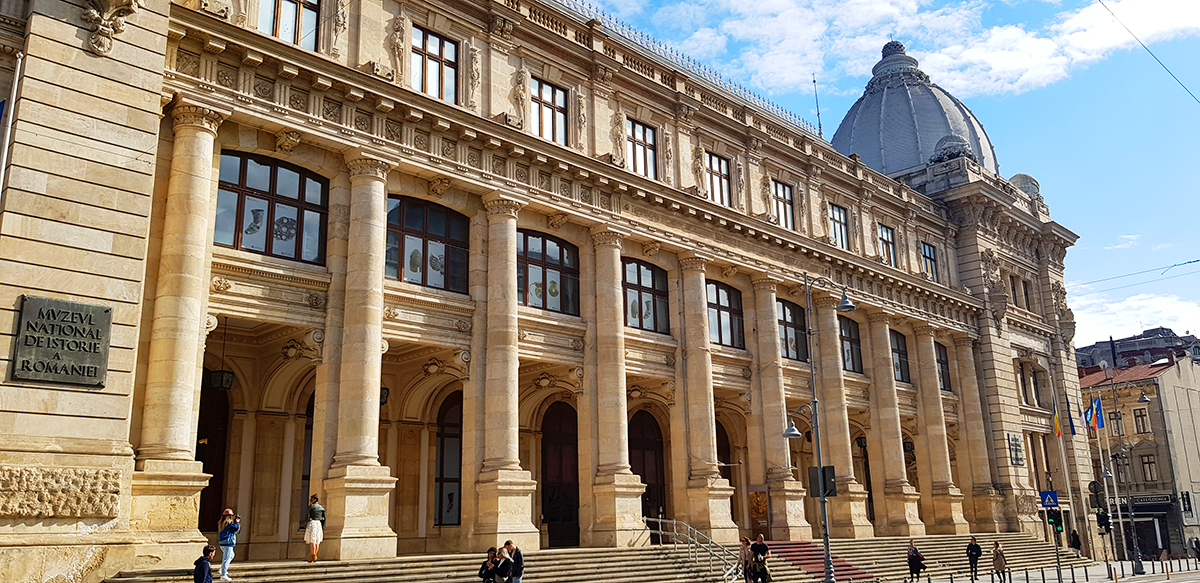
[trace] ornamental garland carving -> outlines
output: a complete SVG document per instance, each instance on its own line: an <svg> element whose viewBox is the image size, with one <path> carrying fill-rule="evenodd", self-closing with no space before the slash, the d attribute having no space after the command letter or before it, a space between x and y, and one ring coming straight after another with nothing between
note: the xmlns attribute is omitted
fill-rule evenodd
<svg viewBox="0 0 1200 583"><path fill-rule="evenodd" d="M89 49L99 55L108 55L112 50L114 42L114 36L124 31L125 19L137 13L138 9L144 7L141 0L85 0L82 21L92 26L88 41Z"/></svg>
<svg viewBox="0 0 1200 583"><path fill-rule="evenodd" d="M112 469L60 468L38 467L14 467L0 466L0 518L11 519L80 518L112 518L118 515L120 493L121 471Z"/></svg>
<svg viewBox="0 0 1200 583"><path fill-rule="evenodd" d="M557 230L570 219L566 213L557 213L547 217L547 224L550 229Z"/></svg>

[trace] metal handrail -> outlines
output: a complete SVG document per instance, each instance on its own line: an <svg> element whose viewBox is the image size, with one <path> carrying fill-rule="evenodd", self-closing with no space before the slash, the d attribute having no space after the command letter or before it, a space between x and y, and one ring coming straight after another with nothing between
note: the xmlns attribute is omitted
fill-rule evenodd
<svg viewBox="0 0 1200 583"><path fill-rule="evenodd" d="M723 545L715 542L709 537L688 524L678 520L646 517L645 521L651 533L658 533L664 545L670 536L670 543L677 548L680 543L685 543L688 557L691 561L698 563L702 561L702 553L708 555L708 567L711 572L719 567L723 581L731 583L741 578L744 570L739 555Z"/></svg>

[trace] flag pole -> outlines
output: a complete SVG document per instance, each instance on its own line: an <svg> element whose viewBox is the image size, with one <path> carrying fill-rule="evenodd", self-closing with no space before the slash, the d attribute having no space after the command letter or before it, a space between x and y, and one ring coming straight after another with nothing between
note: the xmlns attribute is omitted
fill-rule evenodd
<svg viewBox="0 0 1200 583"><path fill-rule="evenodd" d="M1066 479L1068 491L1068 499L1071 509L1073 526L1077 528L1080 514L1084 516L1085 524L1084 534L1090 532L1090 521L1087 515L1088 511L1085 504L1082 513L1076 505L1074 498L1075 483L1071 476L1071 465L1068 459L1065 446L1065 436L1061 430L1061 416L1059 416L1058 425L1058 439L1063 469ZM1070 427L1074 430L1073 416L1071 415L1069 397L1064 390ZM1056 384L1052 382L1052 391L1057 393ZM1057 394L1055 394L1055 405L1057 408ZM1070 533L1068 533L1068 542L1070 542Z"/></svg>

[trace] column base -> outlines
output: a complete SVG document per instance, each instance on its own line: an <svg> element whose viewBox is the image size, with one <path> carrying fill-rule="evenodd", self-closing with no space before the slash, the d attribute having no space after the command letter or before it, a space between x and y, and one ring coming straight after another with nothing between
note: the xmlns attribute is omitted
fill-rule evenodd
<svg viewBox="0 0 1200 583"><path fill-rule="evenodd" d="M963 513L963 501L964 497L961 491L952 484L935 484L932 489L932 523L926 523L926 534L968 534L971 530L970 525L966 520Z"/></svg>
<svg viewBox="0 0 1200 583"><path fill-rule="evenodd" d="M807 491L800 482L793 479L767 483L770 494L770 541L781 541L811 540L813 536L812 524L805 517L805 500ZM820 517L814 517L814 524Z"/></svg>
<svg viewBox="0 0 1200 583"><path fill-rule="evenodd" d="M1004 505L1004 497L989 484L974 486L972 494L972 501L974 516L971 526L972 531L984 533L993 532L1003 532L1003 526L1006 522L1003 509Z"/></svg>
<svg viewBox="0 0 1200 583"><path fill-rule="evenodd" d="M602 547L623 547L646 546L650 544L650 535L642 513L641 497L646 487L640 480L639 476L630 473L599 475L592 487L595 503L595 524L592 530L591 546Z"/></svg>
<svg viewBox="0 0 1200 583"><path fill-rule="evenodd" d="M324 482L327 516L325 542L320 546L319 558L337 560L396 557L397 537L388 524L389 509L388 505L389 495L393 490L397 479L391 476L387 466L348 465L329 469L329 476Z"/></svg>
<svg viewBox="0 0 1200 583"><path fill-rule="evenodd" d="M723 477L705 477L690 480L687 489L687 495L689 503L688 522L692 527L706 534L715 542L726 544L736 544L739 539L739 528L731 519L731 497L735 491Z"/></svg>
<svg viewBox="0 0 1200 583"><path fill-rule="evenodd" d="M926 532L924 523L920 519L919 510L920 494L907 482L896 484L887 484L885 488L885 501L887 525L883 527L883 533L876 532L885 536L924 536Z"/></svg>
<svg viewBox="0 0 1200 583"><path fill-rule="evenodd" d="M855 480L838 480L838 495L832 498L828 498L830 519L830 536L834 538L874 538L874 526L868 518L867 509L867 493L864 487Z"/></svg>
<svg viewBox="0 0 1200 583"><path fill-rule="evenodd" d="M500 547L506 540L512 540L516 546L525 551L540 549L540 531L532 522L532 497L536 489L536 482L532 480L529 472L524 470L489 470L481 473L476 483L477 509L475 532L472 538L474 548Z"/></svg>

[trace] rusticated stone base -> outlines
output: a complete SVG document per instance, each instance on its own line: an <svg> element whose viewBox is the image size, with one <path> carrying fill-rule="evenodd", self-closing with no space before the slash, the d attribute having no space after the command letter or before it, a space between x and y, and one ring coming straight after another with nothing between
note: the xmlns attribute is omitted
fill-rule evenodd
<svg viewBox="0 0 1200 583"><path fill-rule="evenodd" d="M645 486L637 475L629 474L610 474L598 477L592 489L595 500L595 526L591 534L590 546L601 547L619 547L644 546L650 543L649 532L642 516L641 495L645 490Z"/></svg>
<svg viewBox="0 0 1200 583"><path fill-rule="evenodd" d="M320 546L319 559L357 559L391 557L396 555L397 537L388 524L388 508L389 494L394 488L397 479L391 476L387 466L367 466L349 465L331 469L324 485L327 496L326 541Z"/></svg>
<svg viewBox="0 0 1200 583"><path fill-rule="evenodd" d="M739 528L731 519L731 497L735 491L724 478L717 477L690 480L687 490L689 505L688 524L706 534L716 542L727 544L736 544L739 537Z"/></svg>
<svg viewBox="0 0 1200 583"><path fill-rule="evenodd" d="M526 470L493 470L481 473L476 484L477 500L476 530L473 539L474 548L500 547L507 539L526 551L540 549L540 532L532 523L532 496L536 489L536 484Z"/></svg>
<svg viewBox="0 0 1200 583"><path fill-rule="evenodd" d="M852 482L838 481L838 496L828 499L830 519L830 536L836 538L870 538L875 535L874 526L868 518L866 505L867 493L864 487L856 481Z"/></svg>
<svg viewBox="0 0 1200 583"><path fill-rule="evenodd" d="M881 533L877 527L876 534L886 536L924 536L926 532L924 523L920 520L919 511L920 494L908 483L888 484L885 491L886 513L886 525Z"/></svg>
<svg viewBox="0 0 1200 583"><path fill-rule="evenodd" d="M947 484L934 484L932 500L932 520L926 521L926 534L968 534L971 529L963 514L963 495L957 487Z"/></svg>
<svg viewBox="0 0 1200 583"><path fill-rule="evenodd" d="M771 541L808 540L813 537L813 528L805 514L805 502L806 490L800 482L793 480L768 483L770 498L770 511ZM813 517L814 522L820 517Z"/></svg>

